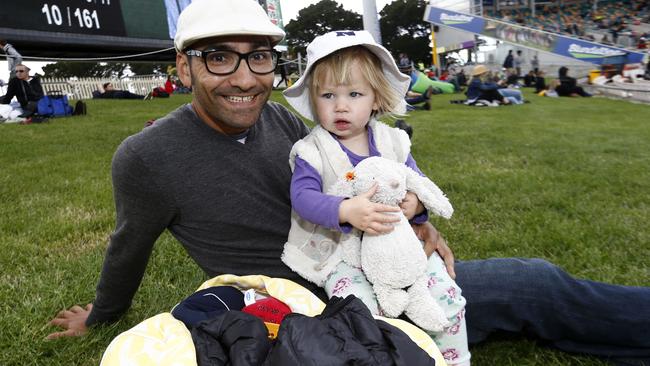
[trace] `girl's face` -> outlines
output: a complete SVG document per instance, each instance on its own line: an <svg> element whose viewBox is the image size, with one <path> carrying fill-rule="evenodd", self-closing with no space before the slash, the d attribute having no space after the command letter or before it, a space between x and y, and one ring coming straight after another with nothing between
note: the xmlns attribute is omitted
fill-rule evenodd
<svg viewBox="0 0 650 366"><path fill-rule="evenodd" d="M359 65L355 62L351 66L351 77L346 84L335 84L330 80L325 80L317 92L316 100L314 102L319 123L326 130L338 136L340 140L345 140L366 135L366 126L373 111L378 109L374 92L368 81L363 78Z"/></svg>

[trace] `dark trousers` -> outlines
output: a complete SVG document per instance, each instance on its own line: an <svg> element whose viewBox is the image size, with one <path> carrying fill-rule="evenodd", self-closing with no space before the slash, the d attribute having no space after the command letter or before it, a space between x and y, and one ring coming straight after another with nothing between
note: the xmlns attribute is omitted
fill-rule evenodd
<svg viewBox="0 0 650 366"><path fill-rule="evenodd" d="M456 281L467 301L467 327L469 343L474 344L486 340L491 333L506 332L533 335L561 350L601 357L619 364L650 365L650 338L647 333L650 328L650 287L621 286L574 278L557 266L540 259L505 258L456 262Z"/></svg>

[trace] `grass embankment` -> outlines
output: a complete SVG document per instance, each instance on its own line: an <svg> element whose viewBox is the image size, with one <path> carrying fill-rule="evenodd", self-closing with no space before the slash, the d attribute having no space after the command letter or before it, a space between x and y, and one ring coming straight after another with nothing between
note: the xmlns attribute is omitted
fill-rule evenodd
<svg viewBox="0 0 650 366"><path fill-rule="evenodd" d="M456 209L452 221L433 219L436 226L445 234L459 259L506 256L541 257L558 264L576 276L622 284L650 286L650 230L646 222L650 214L650 126L646 121L650 106L605 99L542 98L528 95L532 103L513 107L475 108L447 103L460 96L433 96L432 111L414 111L406 120L414 126L413 153L420 167L447 193ZM53 329L45 324L58 311L73 304L91 302L108 238L113 228L114 216L109 167L114 149L127 136L139 131L147 120L163 115L190 99L186 96L174 96L150 101L88 100L88 116L52 120L40 125L0 125L0 309L0 365L97 365L108 343L121 332L158 313L167 311L206 279L171 236L165 234L157 244L143 282L130 311L119 323L95 330L83 339L43 340ZM500 339L473 348L474 365L600 365L598 361L548 350L531 341L518 339ZM277 91L272 98L282 100Z"/></svg>

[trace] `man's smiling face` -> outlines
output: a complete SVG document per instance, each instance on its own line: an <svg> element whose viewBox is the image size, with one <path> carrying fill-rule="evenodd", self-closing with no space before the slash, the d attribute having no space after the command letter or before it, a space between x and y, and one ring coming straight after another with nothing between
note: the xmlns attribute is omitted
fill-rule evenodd
<svg viewBox="0 0 650 366"><path fill-rule="evenodd" d="M221 132L230 135L241 133L256 123L266 102L271 94L274 77L274 72L262 75L253 73L249 68L245 60L241 60L239 65L234 73L227 75L214 75L208 71L203 58L194 56L180 55L176 57L179 65L179 75L186 86L191 82L194 98L193 105L197 114L201 117L204 122ZM235 51L241 53L247 53L252 51L272 48L268 38L263 36L242 36L217 37L201 40L191 45L191 49L200 50L215 49Z"/></svg>

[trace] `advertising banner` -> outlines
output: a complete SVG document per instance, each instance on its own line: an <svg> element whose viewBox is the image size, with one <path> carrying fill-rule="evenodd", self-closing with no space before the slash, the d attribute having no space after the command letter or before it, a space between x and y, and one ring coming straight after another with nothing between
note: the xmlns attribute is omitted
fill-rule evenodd
<svg viewBox="0 0 650 366"><path fill-rule="evenodd" d="M640 63L644 57L643 53L617 48L566 36L551 33L505 22L483 18L479 16L471 15L432 6L427 6L424 16L424 20L431 23L458 29L520 45L526 47L536 49L585 62L597 64Z"/></svg>

